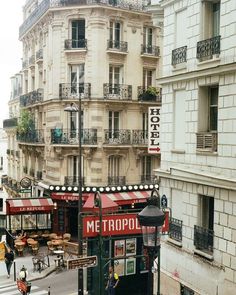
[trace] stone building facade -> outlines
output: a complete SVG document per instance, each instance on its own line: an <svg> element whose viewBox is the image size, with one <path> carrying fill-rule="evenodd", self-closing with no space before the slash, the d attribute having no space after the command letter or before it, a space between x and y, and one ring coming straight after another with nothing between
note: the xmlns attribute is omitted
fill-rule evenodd
<svg viewBox="0 0 236 295"><path fill-rule="evenodd" d="M162 85L161 134L161 148L162 152L161 167L155 171L159 179L161 195L165 194L168 198L169 206L172 210L172 215L169 235L163 244L161 252L162 282L161 286L163 294L181 294L234 295L236 288L236 173L236 71L236 62L235 58L236 46L236 2L232 0L211 1L189 0L162 0L161 5L164 10L163 69L163 77L157 81Z"/></svg>

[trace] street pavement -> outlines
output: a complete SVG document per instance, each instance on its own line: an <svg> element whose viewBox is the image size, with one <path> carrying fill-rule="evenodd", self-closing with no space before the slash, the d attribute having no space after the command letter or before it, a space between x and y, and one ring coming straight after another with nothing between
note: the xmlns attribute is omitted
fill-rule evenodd
<svg viewBox="0 0 236 295"><path fill-rule="evenodd" d="M13 265L12 263L10 279L7 276L6 266L4 261L0 261L0 294L19 294L19 290L18 293L4 293L6 292L1 289L12 286L16 286L16 282L15 279L18 278L19 272L23 265L24 265L28 272L28 276L27 279L28 281L32 281L43 278L47 276L55 270L55 265L54 256L49 256L50 267L43 269L40 274L38 271L34 271L32 257L33 259L33 256L27 253L25 255L21 257L15 256L14 264ZM14 267L15 269L15 278L14 275ZM41 292L36 294L41 295Z"/></svg>

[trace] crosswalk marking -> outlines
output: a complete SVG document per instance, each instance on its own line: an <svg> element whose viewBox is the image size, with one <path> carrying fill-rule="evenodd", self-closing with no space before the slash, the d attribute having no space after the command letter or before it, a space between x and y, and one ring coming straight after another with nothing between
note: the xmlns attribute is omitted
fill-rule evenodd
<svg viewBox="0 0 236 295"><path fill-rule="evenodd" d="M11 285L13 286L3 287L5 288L0 288L0 294L3 295L18 295L20 294L18 289L16 285ZM48 294L48 291L44 290L39 290L39 287L38 287L34 285L31 286L31 290L30 294L35 295L44 295Z"/></svg>

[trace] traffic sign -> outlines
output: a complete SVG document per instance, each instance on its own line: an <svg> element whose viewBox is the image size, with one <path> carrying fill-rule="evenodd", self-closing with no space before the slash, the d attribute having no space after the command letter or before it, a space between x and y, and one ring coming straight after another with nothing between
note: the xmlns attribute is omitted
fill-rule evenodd
<svg viewBox="0 0 236 295"><path fill-rule="evenodd" d="M67 269L73 269L84 268L88 268L97 266L97 256L86 256L88 257L83 257L75 259L71 259L67 260Z"/></svg>

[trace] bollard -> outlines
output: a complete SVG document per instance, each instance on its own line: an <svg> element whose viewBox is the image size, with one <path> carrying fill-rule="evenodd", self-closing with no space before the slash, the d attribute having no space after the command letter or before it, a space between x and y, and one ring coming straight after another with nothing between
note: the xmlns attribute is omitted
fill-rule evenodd
<svg viewBox="0 0 236 295"><path fill-rule="evenodd" d="M48 254L47 257L48 267L50 267L50 262Z"/></svg>
<svg viewBox="0 0 236 295"><path fill-rule="evenodd" d="M16 281L16 262L14 260L13 264L14 270L14 281Z"/></svg>
<svg viewBox="0 0 236 295"><path fill-rule="evenodd" d="M50 292L50 285L48 288L48 295L52 294Z"/></svg>

